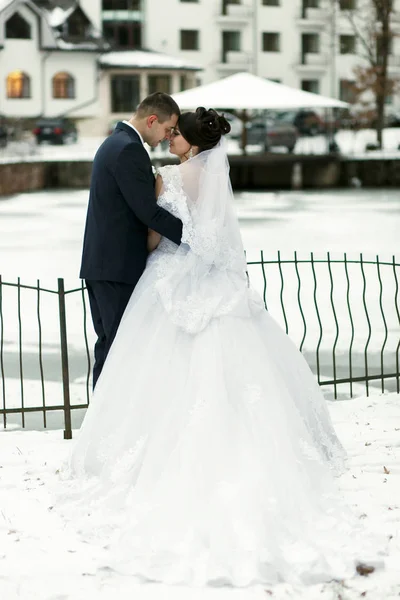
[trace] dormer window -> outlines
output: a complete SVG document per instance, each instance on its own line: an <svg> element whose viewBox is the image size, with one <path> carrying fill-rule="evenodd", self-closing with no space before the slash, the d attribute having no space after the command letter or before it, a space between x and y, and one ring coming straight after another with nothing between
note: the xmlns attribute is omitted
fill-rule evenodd
<svg viewBox="0 0 400 600"><path fill-rule="evenodd" d="M31 39L31 27L29 23L18 13L15 13L7 20L5 29L6 31L6 38L11 39Z"/></svg>
<svg viewBox="0 0 400 600"><path fill-rule="evenodd" d="M90 23L87 18L81 11L77 10L70 16L67 22L67 31L69 36L81 38L87 36L89 32L90 28Z"/></svg>

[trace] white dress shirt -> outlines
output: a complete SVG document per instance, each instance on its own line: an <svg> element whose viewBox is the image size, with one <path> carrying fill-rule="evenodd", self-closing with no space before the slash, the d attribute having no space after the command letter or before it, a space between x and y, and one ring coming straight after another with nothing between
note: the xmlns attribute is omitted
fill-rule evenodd
<svg viewBox="0 0 400 600"><path fill-rule="evenodd" d="M141 134L139 132L129 121L125 120L123 120L123 123L131 127L138 135L142 143L143 145L144 143L144 141Z"/></svg>

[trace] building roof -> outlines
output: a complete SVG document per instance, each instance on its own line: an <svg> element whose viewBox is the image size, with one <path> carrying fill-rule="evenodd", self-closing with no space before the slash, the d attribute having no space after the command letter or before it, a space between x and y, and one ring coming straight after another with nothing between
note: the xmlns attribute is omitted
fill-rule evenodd
<svg viewBox="0 0 400 600"><path fill-rule="evenodd" d="M110 45L102 36L101 32L96 30L77 0L70 0L64 2L62 6L55 6L55 1L61 4L61 0L54 0L54 2L43 2L36 4L35 0L0 0L0 13L15 2L16 10L19 4L25 4L35 11L42 19L42 24L44 28L45 36L42 40L43 47L47 50L66 50L104 52L110 50ZM88 25L87 32L83 35L78 37L68 35L68 28L63 27L75 11L79 11L86 20Z"/></svg>
<svg viewBox="0 0 400 600"><path fill-rule="evenodd" d="M7 7L12 2L15 0L0 0L0 11Z"/></svg>
<svg viewBox="0 0 400 600"><path fill-rule="evenodd" d="M145 68L149 69L190 70L194 71L201 70L201 67L179 58L170 56L165 54L149 50L128 50L126 51L114 51L103 55L99 60L102 68Z"/></svg>
<svg viewBox="0 0 400 600"><path fill-rule="evenodd" d="M60 7L56 7L51 10L44 10L45 13L50 26L56 28L62 25L75 10L75 6L74 5L66 9Z"/></svg>

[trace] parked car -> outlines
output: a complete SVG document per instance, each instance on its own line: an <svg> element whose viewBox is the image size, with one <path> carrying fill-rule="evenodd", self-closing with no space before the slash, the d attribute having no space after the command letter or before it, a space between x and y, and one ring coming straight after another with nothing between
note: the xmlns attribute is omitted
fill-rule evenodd
<svg viewBox="0 0 400 600"><path fill-rule="evenodd" d="M269 151L273 147L285 147L289 152L293 152L295 146L298 138L298 132L291 122L288 122L283 119L278 119L274 120L266 118L258 118L251 121L247 124L247 142L249 145L256 144L262 145L265 151Z"/></svg>
<svg viewBox="0 0 400 600"><path fill-rule="evenodd" d="M6 147L8 140L8 130L4 120L0 117L0 148L2 148Z"/></svg>
<svg viewBox="0 0 400 600"><path fill-rule="evenodd" d="M33 133L36 137L37 143L40 144L45 141L55 144L62 144L76 142L78 138L77 128L72 120L65 118L47 118L45 119L40 119L36 124Z"/></svg>
<svg viewBox="0 0 400 600"><path fill-rule="evenodd" d="M242 120L237 117L237 116L233 114L228 112L222 111L222 113L231 126L231 130L229 134L230 138L237 139L241 138L243 126L243 124Z"/></svg>
<svg viewBox="0 0 400 600"><path fill-rule="evenodd" d="M313 136L324 133L325 129L324 123L322 119L315 111L307 110L300 110L294 115L293 122L294 126L298 129L299 133L304 135Z"/></svg>

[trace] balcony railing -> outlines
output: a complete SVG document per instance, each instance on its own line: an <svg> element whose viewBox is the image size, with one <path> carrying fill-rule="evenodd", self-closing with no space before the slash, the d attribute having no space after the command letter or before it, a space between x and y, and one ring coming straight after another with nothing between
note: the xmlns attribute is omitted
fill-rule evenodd
<svg viewBox="0 0 400 600"><path fill-rule="evenodd" d="M229 51L225 52L221 63L219 63L218 68L224 70L224 69L229 70L236 69L241 70L245 70L249 67L250 63L250 58L248 54L244 52L240 51Z"/></svg>
<svg viewBox="0 0 400 600"><path fill-rule="evenodd" d="M328 9L318 8L300 8L297 14L297 20L299 25L312 25L314 24L319 26L328 24L330 17Z"/></svg>
<svg viewBox="0 0 400 600"><path fill-rule="evenodd" d="M247 4L228 4L226 7L225 13L221 14L220 8L216 15L216 21L221 25L233 24L239 25L243 25L247 24L250 20L253 14L253 10L251 6Z"/></svg>
<svg viewBox="0 0 400 600"><path fill-rule="evenodd" d="M107 10L102 12L102 18L103 22L114 21L124 22L139 21L144 21L144 15L142 11L134 10Z"/></svg>
<svg viewBox="0 0 400 600"><path fill-rule="evenodd" d="M301 53L299 64L297 66L300 68L305 68L309 67L315 69L326 69L329 63L328 56L324 54L307 52Z"/></svg>

